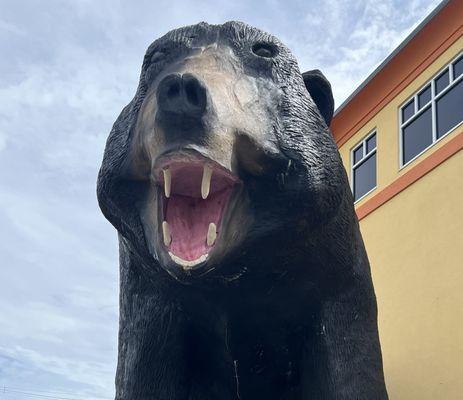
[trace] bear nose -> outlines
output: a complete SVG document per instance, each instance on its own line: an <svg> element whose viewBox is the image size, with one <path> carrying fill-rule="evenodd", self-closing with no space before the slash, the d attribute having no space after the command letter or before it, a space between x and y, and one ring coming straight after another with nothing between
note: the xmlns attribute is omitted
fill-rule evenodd
<svg viewBox="0 0 463 400"><path fill-rule="evenodd" d="M176 114L181 114L191 116L200 116L205 112L207 103L207 91L205 86L200 80L190 73L183 74L171 74L164 77L158 86L157 93L157 97L158 107L161 112Z"/></svg>

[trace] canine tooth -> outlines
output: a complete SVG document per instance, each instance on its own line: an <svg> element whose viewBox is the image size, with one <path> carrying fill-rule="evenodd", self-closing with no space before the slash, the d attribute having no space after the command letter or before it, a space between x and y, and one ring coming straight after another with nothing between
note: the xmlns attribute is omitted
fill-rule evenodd
<svg viewBox="0 0 463 400"><path fill-rule="evenodd" d="M210 190L210 186L212 173L212 169L209 165L205 164L203 168L203 173L201 187L201 194L203 199L205 199L208 197Z"/></svg>
<svg viewBox="0 0 463 400"><path fill-rule="evenodd" d="M168 223L165 221L163 221L162 226L163 237L164 243L165 246L169 246L171 242L172 238L171 239L170 229Z"/></svg>
<svg viewBox="0 0 463 400"><path fill-rule="evenodd" d="M166 198L168 198L170 197L171 189L171 173L170 169L163 169L164 181L164 190Z"/></svg>
<svg viewBox="0 0 463 400"><path fill-rule="evenodd" d="M208 246L212 246L214 244L217 237L217 229L215 224L214 223L210 223L208 228L207 237L207 244Z"/></svg>

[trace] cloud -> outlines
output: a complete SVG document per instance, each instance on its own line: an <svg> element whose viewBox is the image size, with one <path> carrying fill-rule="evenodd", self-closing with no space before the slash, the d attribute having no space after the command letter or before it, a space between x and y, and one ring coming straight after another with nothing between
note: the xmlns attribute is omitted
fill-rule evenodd
<svg viewBox="0 0 463 400"><path fill-rule="evenodd" d="M10 363L9 368L14 370L16 376L31 378L30 370L34 371L34 374L41 375L39 374L55 376L68 386L65 386L57 389L58 391L67 389L69 394L69 388L74 387L73 394L86 399L109 399L108 392L110 392L112 383L111 375L113 372L109 365L105 363L88 361L84 362L48 354L42 354L39 352L27 349L20 346L16 346L13 348L4 348L0 347L0 366ZM36 388L30 386L25 388L22 384L18 389L21 390L36 392ZM7 387L16 388L15 384L9 383Z"/></svg>
<svg viewBox="0 0 463 400"><path fill-rule="evenodd" d="M391 0L379 2L372 0L356 1L350 0L342 1L334 0L320 1L316 0L310 10L306 12L300 22L295 22L294 28L285 32L286 40L290 45L299 60L302 70L318 68L322 70L332 84L336 105L339 106L353 91L405 38L441 1L435 0L417 0L407 3ZM313 9L317 10L316 14Z"/></svg>

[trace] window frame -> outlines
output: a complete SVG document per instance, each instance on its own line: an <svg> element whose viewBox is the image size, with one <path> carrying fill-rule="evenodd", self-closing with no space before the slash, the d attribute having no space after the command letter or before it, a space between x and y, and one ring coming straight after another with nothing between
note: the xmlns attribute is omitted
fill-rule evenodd
<svg viewBox="0 0 463 400"><path fill-rule="evenodd" d="M398 110L399 157L399 170L405 168L433 146L444 138L450 133L463 124L463 120L458 123L438 138L437 135L437 125L436 102L463 79L463 74L454 79L454 64L459 58L463 56L463 52L460 52L454 57L443 67L437 72L417 90L409 97L399 105ZM432 121L432 143L425 148L408 161L404 163L403 144L403 132L404 128L424 112L429 108L427 107L431 107ZM447 69L449 73L449 85L438 94L436 94L435 80L443 74ZM418 95L424 91L429 84L431 91L431 100L418 109ZM414 102L414 115L410 117L407 121L403 122L403 115L402 110L412 99Z"/></svg>
<svg viewBox="0 0 463 400"><path fill-rule="evenodd" d="M376 158L375 169L375 186L367 192L357 199L355 199L354 187L355 185L355 179L354 170L371 157L377 153L378 141L377 129L375 128L365 136L350 149L350 174L351 178L350 181L351 191L354 198L354 205L370 194L377 188L377 169L378 163ZM367 153L367 141L376 134L376 145L374 149ZM361 160L355 163L354 160L354 152L361 147L362 145L362 153L363 155Z"/></svg>

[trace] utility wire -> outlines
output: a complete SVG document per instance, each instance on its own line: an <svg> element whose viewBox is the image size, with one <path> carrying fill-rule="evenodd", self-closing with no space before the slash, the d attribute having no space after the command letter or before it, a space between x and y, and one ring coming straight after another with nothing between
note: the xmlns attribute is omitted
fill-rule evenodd
<svg viewBox="0 0 463 400"><path fill-rule="evenodd" d="M65 400L84 400L82 399L73 398L65 397L60 397L47 395L30 392L21 391L8 389L5 388L4 392L2 393L11 394L9 393L16 394L21 394L27 397L41 398Z"/></svg>
<svg viewBox="0 0 463 400"><path fill-rule="evenodd" d="M62 395L75 396L75 392L64 391L60 390L49 390L30 388L21 388L9 386L0 387L0 393L2 393L3 388L10 390L21 391L31 392L33 393L55 395ZM101 398L99 397L97 396L97 398Z"/></svg>
<svg viewBox="0 0 463 400"><path fill-rule="evenodd" d="M8 387L4 386L4 387L0 389L0 398L2 394L20 394L29 397L45 399L64 400L86 400L81 398L56 396L43 393L52 393L54 392L39 391L32 391L25 389L24 390L20 389L15 389ZM91 396L91 397L99 399L104 399L109 400L109 398L104 398L96 396L97 397ZM59 393L60 392L55 392L58 396ZM71 395L73 394L68 393Z"/></svg>

